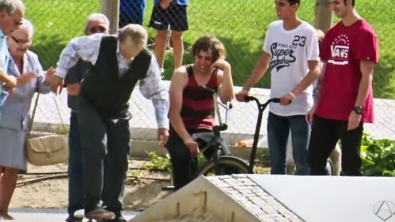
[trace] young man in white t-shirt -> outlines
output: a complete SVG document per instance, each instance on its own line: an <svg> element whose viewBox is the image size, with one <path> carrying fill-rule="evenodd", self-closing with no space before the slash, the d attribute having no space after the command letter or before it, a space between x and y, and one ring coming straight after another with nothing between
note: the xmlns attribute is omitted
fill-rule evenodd
<svg viewBox="0 0 395 222"><path fill-rule="evenodd" d="M305 115L313 105L313 88L312 83L318 78L320 71L320 64L318 38L315 28L297 17L297 11L300 4L300 0L276 0L276 12L281 21L276 21L270 24L267 31L263 49L263 53L256 65L251 75L244 85L242 90L236 94L237 101L243 101L248 94L251 87L257 83L262 77L270 65L271 71L271 98L281 98L281 103L270 103L267 128L269 152L271 164L271 174L286 174L286 149L288 137L291 131L293 152L296 168L295 174L300 175L304 175L308 174L308 145L310 134L310 126L305 120Z"/></svg>

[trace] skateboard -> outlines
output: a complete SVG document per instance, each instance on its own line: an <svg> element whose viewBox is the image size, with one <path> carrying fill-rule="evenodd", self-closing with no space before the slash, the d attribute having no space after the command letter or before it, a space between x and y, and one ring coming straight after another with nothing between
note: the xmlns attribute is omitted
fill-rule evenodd
<svg viewBox="0 0 395 222"><path fill-rule="evenodd" d="M115 215L113 215L113 218L103 219L87 218L84 213L84 211L85 210L81 209L79 210L74 213L74 217L76 222L103 222L107 220L115 219Z"/></svg>

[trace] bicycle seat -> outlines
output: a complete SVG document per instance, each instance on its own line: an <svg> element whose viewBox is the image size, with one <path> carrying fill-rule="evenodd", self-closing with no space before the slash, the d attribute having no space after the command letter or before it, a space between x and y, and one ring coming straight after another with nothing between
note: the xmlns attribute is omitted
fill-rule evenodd
<svg viewBox="0 0 395 222"><path fill-rule="evenodd" d="M192 134L192 139L196 141L199 145L200 147L204 147L211 144L214 140L215 137L214 132L210 131L206 132L197 132Z"/></svg>

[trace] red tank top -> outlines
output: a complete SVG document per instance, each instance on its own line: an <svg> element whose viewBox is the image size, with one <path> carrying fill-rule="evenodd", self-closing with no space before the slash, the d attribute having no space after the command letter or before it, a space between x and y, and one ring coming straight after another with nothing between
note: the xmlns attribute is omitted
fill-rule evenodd
<svg viewBox="0 0 395 222"><path fill-rule="evenodd" d="M215 123L215 106L214 99L211 93L206 90L201 88L198 84L193 74L193 70L192 66L187 66L188 79L188 83L183 92L183 97L181 115L185 128L189 131L193 131L199 129L205 129L212 130ZM218 87L217 78L217 71L215 71L205 86L215 90L216 92Z"/></svg>

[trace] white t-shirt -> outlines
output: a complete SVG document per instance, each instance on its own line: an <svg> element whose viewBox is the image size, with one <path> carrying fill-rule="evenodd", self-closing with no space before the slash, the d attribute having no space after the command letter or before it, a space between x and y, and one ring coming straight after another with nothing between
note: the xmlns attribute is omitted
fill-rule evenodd
<svg viewBox="0 0 395 222"><path fill-rule="evenodd" d="M271 22L267 31L265 40L263 50L271 55L271 60L270 64L271 72L271 98L280 98L288 93L296 87L309 72L308 61L320 61L319 54L318 36L315 28L306 22L302 22L298 27L292 30L285 30L283 26L283 20ZM287 106L283 106L278 103L271 103L269 107L270 112L282 116L304 115L310 110L313 105L313 86L311 85L294 99L291 104Z"/></svg>

